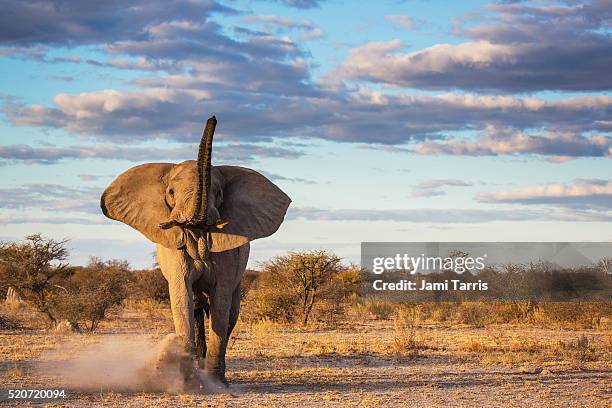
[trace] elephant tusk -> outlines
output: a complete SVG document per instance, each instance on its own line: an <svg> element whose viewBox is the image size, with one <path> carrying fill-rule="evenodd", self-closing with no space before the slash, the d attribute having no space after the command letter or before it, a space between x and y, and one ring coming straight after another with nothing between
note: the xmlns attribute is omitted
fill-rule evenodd
<svg viewBox="0 0 612 408"><path fill-rule="evenodd" d="M214 226L218 229L222 229L229 224L229 221L222 221L220 222L219 222Z"/></svg>
<svg viewBox="0 0 612 408"><path fill-rule="evenodd" d="M158 227L162 229L168 229L174 226L179 225L180 225L177 221L173 220L172 220L158 224Z"/></svg>

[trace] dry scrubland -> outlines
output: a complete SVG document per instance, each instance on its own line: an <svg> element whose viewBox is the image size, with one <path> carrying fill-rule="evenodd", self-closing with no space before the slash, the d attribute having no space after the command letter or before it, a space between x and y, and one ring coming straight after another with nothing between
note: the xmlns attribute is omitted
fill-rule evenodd
<svg viewBox="0 0 612 408"><path fill-rule="evenodd" d="M584 406L612 406L612 328L610 303L564 303L535 305L530 303L454 303L398 304L377 300L354 299L339 317L330 322L320 318L306 326L253 318L247 310L254 308L253 299L246 299L244 320L240 321L230 344L228 355L228 379L231 383L230 393L213 395L94 391L72 393L66 404L84 406L252 406L386 406ZM88 346L127 337L159 341L173 329L167 304L144 300L127 300L122 308L115 308L94 333L57 332L43 328L43 320L27 307L3 305L0 313L24 327L0 330L0 382L3 387L30 388L66 386L66 380L49 369Z"/></svg>
<svg viewBox="0 0 612 408"><path fill-rule="evenodd" d="M612 399L612 302L513 302L457 300L441 302L405 303L367 293L367 277L359 268L343 266L336 255L323 251L293 253L265 262L260 273L248 271L243 282L243 306L240 320L230 340L227 358L230 390L219 393L212 383L194 391L181 382L180 363L187 356L170 335L173 331L166 283L158 269L134 271L124 262L94 260L84 268L50 261L66 259L65 242L49 241L37 235L27 238L27 243L1 245L0 294L19 291L27 302L3 303L0 307L0 383L3 388L66 388L70 395L67 404L77 406L292 406L610 406ZM537 283L548 282L565 294L567 280L546 272L538 276ZM520 268L496 275L516 284L531 273ZM580 281L596 288L609 288L609 276L594 270L596 279Z"/></svg>

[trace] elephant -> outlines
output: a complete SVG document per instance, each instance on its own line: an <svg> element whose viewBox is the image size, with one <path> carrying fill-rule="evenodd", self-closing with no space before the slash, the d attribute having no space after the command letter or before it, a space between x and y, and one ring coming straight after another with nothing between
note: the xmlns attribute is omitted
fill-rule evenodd
<svg viewBox="0 0 612 408"><path fill-rule="evenodd" d="M211 166L212 140L217 121L214 116L208 119L198 150L197 160L189 160L179 163L148 163L133 167L121 174L106 188L101 197L101 208L104 215L133 227L154 243L160 268L169 285L170 300L175 332L182 340L191 357L207 375L227 385L225 374L225 357L228 340L237 321L240 309L241 281L249 258L250 241L269 236L277 231L283 221L291 200L281 189L260 173L244 167L223 165ZM208 340L205 334L205 315L209 317Z"/></svg>

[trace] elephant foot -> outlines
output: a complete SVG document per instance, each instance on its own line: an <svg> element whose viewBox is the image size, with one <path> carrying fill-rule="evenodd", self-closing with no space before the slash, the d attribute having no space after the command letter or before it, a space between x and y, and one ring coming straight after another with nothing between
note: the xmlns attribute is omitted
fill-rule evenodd
<svg viewBox="0 0 612 408"><path fill-rule="evenodd" d="M198 390L200 382L196 376L197 370L196 364L191 353L185 351L181 337L176 335L168 335L158 344L156 352L142 369L139 374L143 376L143 381L147 390L156 391L163 391L173 393L179 393L194 390Z"/></svg>
<svg viewBox="0 0 612 408"><path fill-rule="evenodd" d="M204 371L205 369L205 359L198 356L199 357L195 357L197 368Z"/></svg>
<svg viewBox="0 0 612 408"><path fill-rule="evenodd" d="M205 371L204 374L204 386L205 392L210 393L229 393L229 384L225 377L224 373Z"/></svg>

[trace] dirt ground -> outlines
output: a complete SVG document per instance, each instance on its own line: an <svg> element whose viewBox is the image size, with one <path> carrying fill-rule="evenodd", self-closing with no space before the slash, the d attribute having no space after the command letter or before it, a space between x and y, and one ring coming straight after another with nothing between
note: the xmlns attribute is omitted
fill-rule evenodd
<svg viewBox="0 0 612 408"><path fill-rule="evenodd" d="M585 330L573 331L511 326L473 327L420 324L416 327L405 327L392 320L367 320L345 324L332 330L321 327L303 329L276 325L265 321L253 325L239 324L228 353L228 379L231 385L228 393L210 395L99 391L91 392L68 390L69 397L61 402L68 406L172 406L284 407L289 406L397 406L432 407L441 406L560 407L612 407L612 333L608 330ZM72 356L77 348L124 336L159 340L172 329L169 311L161 310L126 310L110 322L105 322L96 334L56 333L37 328L16 331L0 330L0 388L61 388L66 386L63 379L46 371L46 365Z"/></svg>

